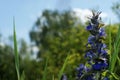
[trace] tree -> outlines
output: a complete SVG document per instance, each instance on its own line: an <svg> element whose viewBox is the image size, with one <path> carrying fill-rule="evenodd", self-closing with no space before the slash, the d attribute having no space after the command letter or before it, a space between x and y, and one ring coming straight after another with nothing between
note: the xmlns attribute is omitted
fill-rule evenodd
<svg viewBox="0 0 120 80"><path fill-rule="evenodd" d="M62 66L67 55L69 55L71 56L68 62L69 66L67 66L66 71L66 73L71 75L71 73L75 74L75 71L74 71L78 63L79 64L81 59L82 62L81 56L83 55L83 54L85 50L85 44L87 41L87 33L84 29L83 25L80 25L77 20L77 19L72 11L68 11L61 13L60 13L56 11L52 11L46 10L41 14L43 15L39 17L35 23L31 31L30 32L30 37L31 41L35 43L35 45L39 48L38 57L40 59L42 59L42 61L40 61L40 64L43 65L45 64L45 60L48 59L48 64L47 71L49 75L48 78L53 75L55 75L56 78L57 76L57 75ZM41 67L42 69L44 68L42 67ZM73 74L72 77L74 76ZM67 72L68 71L70 72Z"/></svg>
<svg viewBox="0 0 120 80"><path fill-rule="evenodd" d="M15 69L14 59L13 48L12 50L11 46L6 45L2 46L0 44L0 80L16 80L17 79L16 75L17 77Z"/></svg>

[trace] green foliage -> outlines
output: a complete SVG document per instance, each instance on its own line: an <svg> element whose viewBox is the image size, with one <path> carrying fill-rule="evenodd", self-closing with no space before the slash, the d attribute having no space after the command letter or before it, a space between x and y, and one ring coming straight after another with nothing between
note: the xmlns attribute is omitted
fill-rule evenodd
<svg viewBox="0 0 120 80"><path fill-rule="evenodd" d="M43 60L42 62L44 63L44 59L47 58L49 59L48 64L49 64L47 68L48 72L48 74L52 74L51 73L53 74L48 76L50 76L54 75L54 77L57 77L56 74L59 74L59 71L62 64L64 63L65 57L67 57L67 55L71 56L67 63L69 66L63 70L62 69L62 73L60 75L64 72L67 74L69 79L71 80L75 78L75 70L76 66L80 64L81 62L85 62L83 54L85 53L86 48L85 46L87 42L87 37L89 36L87 32L85 30L85 26L81 25L78 22L77 24L77 20L75 16L71 16L72 12L59 13L50 11L44 11L42 16L37 20L33 30L31 30L30 35L32 41L36 43L35 45L38 46L38 47L40 50L38 54L38 58L42 58ZM114 45L116 35L115 35L117 31L117 24L115 25L108 25L106 28L107 33L110 33L108 34L106 42L108 46L109 44L109 52L110 56L114 56L111 54L115 51L114 50L112 45ZM113 58L110 58L110 65L112 60L113 63L115 58L115 56L113 60ZM63 22L65 22L64 24L60 24ZM115 49L118 49L118 45L117 47ZM36 31L34 30L35 28L36 30ZM44 21L43 19L44 17ZM67 17L68 16L70 17ZM118 52L117 53L118 55ZM115 61L116 63L116 60ZM115 66L115 63L114 64Z"/></svg>
<svg viewBox="0 0 120 80"><path fill-rule="evenodd" d="M42 80L46 80L47 74L47 64L48 60L46 60L46 62L44 70L43 76Z"/></svg>
<svg viewBox="0 0 120 80"><path fill-rule="evenodd" d="M85 50L85 46L87 41L88 33L85 31L83 26L79 24L75 16L73 16L73 13L69 11L68 12L60 13L59 13L55 11L44 11L42 15L37 21L33 28L34 28L30 33L31 40L35 42L37 44L35 44L39 49L40 50L38 54L38 58L42 58L43 62L43 64L45 64L44 61L47 57L49 59L48 64L47 70L50 75L47 77L54 75L56 77L58 76L55 74L58 74L64 62L64 61L68 54L71 56L71 59L69 59L68 64L72 66L68 66L66 70L64 71L69 75L71 75L68 77L75 77L75 71L74 71L76 67L80 62L80 60L83 61L81 58ZM72 76L71 74L72 72Z"/></svg>
<svg viewBox="0 0 120 80"><path fill-rule="evenodd" d="M15 64L17 75L18 80L20 80L20 76L19 67L19 56L18 52L17 48L18 50L17 45L16 35L15 26L15 21L13 22L14 28L14 34L13 32L14 36L14 48L15 60Z"/></svg>
<svg viewBox="0 0 120 80"><path fill-rule="evenodd" d="M65 68L67 67L67 63L69 56L67 56L61 69L58 74L58 80L60 80L62 76L64 73Z"/></svg>
<svg viewBox="0 0 120 80"><path fill-rule="evenodd" d="M106 40L109 40L109 56L110 54L109 61L109 71L111 75L111 80L115 80L113 79L118 80L119 80L119 77L117 76L120 76L118 72L120 68L119 67L119 54L120 56L119 52L120 54L119 48L120 43L119 45L119 43L120 39L119 41L120 37L120 29L119 24L115 25L108 25L106 29L108 30L108 39Z"/></svg>
<svg viewBox="0 0 120 80"><path fill-rule="evenodd" d="M14 27L13 25L14 29L13 33L14 37L13 36L14 40L14 50L15 60L15 64L17 75L17 80L24 80L25 79L25 75L23 71L22 75L20 75L20 68L19 57L18 50L17 45L18 47L17 42L16 34L15 27L15 21L13 21L13 23Z"/></svg>
<svg viewBox="0 0 120 80"><path fill-rule="evenodd" d="M111 54L112 58L111 56L110 63L110 72L113 73L115 72L116 66L115 65L117 61L118 57L119 50L120 44L120 27L119 25L118 31L116 37L116 39L113 46L114 50L113 54Z"/></svg>
<svg viewBox="0 0 120 80"><path fill-rule="evenodd" d="M11 46L7 45L2 45L4 46L0 45L0 80L16 80L17 79L16 75L17 76L16 74L14 62L14 58L13 49L12 50Z"/></svg>
<svg viewBox="0 0 120 80"><path fill-rule="evenodd" d="M115 67L115 63L116 63L119 51L120 41L120 27L119 27L116 38L116 40L113 47L114 47L114 51L113 54L110 55L112 55L111 60L110 67L110 71L113 72Z"/></svg>
<svg viewBox="0 0 120 80"><path fill-rule="evenodd" d="M59 80L62 74L64 73L68 76L68 80L74 80L76 75L76 68L80 63L84 63L85 61L84 56L86 48L87 39L89 35L87 31L85 30L85 26L78 22L77 18L73 15L75 14L70 11L68 11L61 13L60 13L56 11L51 11L45 10L35 23L31 31L30 32L30 37L31 41L35 43L34 45L38 47L39 51L37 55L37 59L33 60L31 58L32 56L30 52L27 52L27 48L29 47L25 41L21 39L21 43L17 45L16 34L14 28L14 48L13 50L12 46L6 44L3 46L0 45L0 80L17 80L17 75L19 80L29 80L55 80ZM120 61L119 56L120 58L119 44L120 34L118 30L118 24L114 24L116 25L108 25L106 26L107 38L105 41L108 46L108 51L110 55L110 68L113 79L117 79L118 76L120 76ZM20 47L17 51L17 46L21 46ZM17 73L16 75L15 69L16 67ZM117 39L115 39L117 34ZM24 55L26 56L28 57L24 57ZM14 26L15 28L15 23Z"/></svg>

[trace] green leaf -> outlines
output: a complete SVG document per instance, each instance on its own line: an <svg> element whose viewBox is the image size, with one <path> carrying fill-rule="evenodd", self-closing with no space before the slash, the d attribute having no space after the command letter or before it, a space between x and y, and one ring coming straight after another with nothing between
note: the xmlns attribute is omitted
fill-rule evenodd
<svg viewBox="0 0 120 80"><path fill-rule="evenodd" d="M43 76L42 80L46 80L47 74L47 68L48 60L47 58L44 70Z"/></svg>
<svg viewBox="0 0 120 80"><path fill-rule="evenodd" d="M119 79L115 73L111 73L111 74L115 80L119 80Z"/></svg>
<svg viewBox="0 0 120 80"><path fill-rule="evenodd" d="M120 66L120 59L117 55L117 58L119 66Z"/></svg>
<svg viewBox="0 0 120 80"><path fill-rule="evenodd" d="M15 60L15 64L17 75L18 80L20 80L19 65L19 57L17 45L16 33L15 28L15 20L13 18L13 22L14 32L13 30L14 38L13 36L14 40L14 50Z"/></svg>
<svg viewBox="0 0 120 80"><path fill-rule="evenodd" d="M60 80L62 75L63 75L63 73L67 65L67 63L69 56L67 56L61 69L59 72L58 79Z"/></svg>
<svg viewBox="0 0 120 80"><path fill-rule="evenodd" d="M25 80L25 74L23 70L21 77L21 80Z"/></svg>
<svg viewBox="0 0 120 80"><path fill-rule="evenodd" d="M113 48L114 48L114 52L112 54L110 65L110 72L113 72L115 67L115 64L117 60L119 50L120 42L120 26L119 24L119 28L117 33L116 40L114 43Z"/></svg>
<svg viewBox="0 0 120 80"><path fill-rule="evenodd" d="M112 47L111 42L112 44L111 32L111 25L110 23L109 30L109 35L108 33L109 39L109 48L110 52L109 57L109 65L111 62L111 57ZM109 68L110 70L110 65Z"/></svg>
<svg viewBox="0 0 120 80"><path fill-rule="evenodd" d="M52 77L52 80L56 80L54 78L54 74Z"/></svg>

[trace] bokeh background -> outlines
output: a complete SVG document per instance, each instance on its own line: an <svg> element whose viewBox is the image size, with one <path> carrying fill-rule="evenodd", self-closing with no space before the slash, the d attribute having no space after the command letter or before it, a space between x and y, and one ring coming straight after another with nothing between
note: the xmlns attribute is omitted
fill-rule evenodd
<svg viewBox="0 0 120 80"><path fill-rule="evenodd" d="M80 63L84 63L85 61L84 56L86 48L85 46L87 42L87 37L89 36L89 32L85 31L85 26L88 24L89 20L87 17L91 17L92 15L91 10L97 11L101 11L102 12L100 16L102 19L102 23L106 24L105 25L106 32L108 33L108 29L111 28L112 32L112 39L113 43L118 27L120 24L120 1L118 0L0 0L0 80L17 80L17 75L15 69L15 65L13 49L13 18L15 18L16 29L17 37L20 59L20 73L24 72L25 76L25 80L41 80L44 74L44 70L46 62L47 60L48 62L47 67L47 71L46 76L47 74L47 80L52 80L53 76L56 80L58 80L58 74L64 63L67 56L71 56L68 58L66 67L64 71L64 73L68 76L69 80L74 80L76 75L76 68ZM120 70L116 62L116 74L120 76ZM105 41L107 45L108 43L108 36ZM108 50L109 52L109 47Z"/></svg>

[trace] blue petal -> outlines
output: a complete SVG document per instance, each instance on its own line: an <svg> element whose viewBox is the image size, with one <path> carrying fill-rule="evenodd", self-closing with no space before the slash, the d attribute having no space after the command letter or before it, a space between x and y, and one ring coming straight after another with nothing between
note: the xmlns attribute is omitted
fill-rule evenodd
<svg viewBox="0 0 120 80"><path fill-rule="evenodd" d="M80 64L78 68L76 68L78 72L79 70L79 72L83 71L85 66L82 64Z"/></svg>
<svg viewBox="0 0 120 80"><path fill-rule="evenodd" d="M96 80L94 79L93 79L93 75L88 75L90 76L86 76L85 80Z"/></svg>
<svg viewBox="0 0 120 80"><path fill-rule="evenodd" d="M91 51L90 51L85 54L85 58L89 58L90 60L95 56L97 56Z"/></svg>
<svg viewBox="0 0 120 80"><path fill-rule="evenodd" d="M67 80L67 76L64 74L63 76L62 74L61 80Z"/></svg>
<svg viewBox="0 0 120 80"><path fill-rule="evenodd" d="M86 28L86 30L92 30L92 25L88 25Z"/></svg>
<svg viewBox="0 0 120 80"><path fill-rule="evenodd" d="M106 34L104 28L100 28L99 32L99 36L106 36Z"/></svg>
<svg viewBox="0 0 120 80"><path fill-rule="evenodd" d="M89 53L88 51L85 55L85 58L90 58L91 60L92 56L90 52Z"/></svg>
<svg viewBox="0 0 120 80"><path fill-rule="evenodd" d="M102 66L103 65L96 63L98 64L95 64L91 67L95 70L101 70Z"/></svg>
<svg viewBox="0 0 120 80"><path fill-rule="evenodd" d="M108 66L108 64L107 63L103 63L102 66L103 68L107 68Z"/></svg>
<svg viewBox="0 0 120 80"><path fill-rule="evenodd" d="M77 76L79 78L83 75L82 71L81 73L78 73Z"/></svg>
<svg viewBox="0 0 120 80"><path fill-rule="evenodd" d="M107 47L105 43L104 45L103 43L102 48L106 48Z"/></svg>
<svg viewBox="0 0 120 80"><path fill-rule="evenodd" d="M95 36L89 36L88 39L88 43L90 44L94 43L95 39Z"/></svg>
<svg viewBox="0 0 120 80"><path fill-rule="evenodd" d="M105 50L101 50L101 52L103 56L107 55L107 51Z"/></svg>
<svg viewBox="0 0 120 80"><path fill-rule="evenodd" d="M105 78L102 80L111 80L107 77L103 77Z"/></svg>

